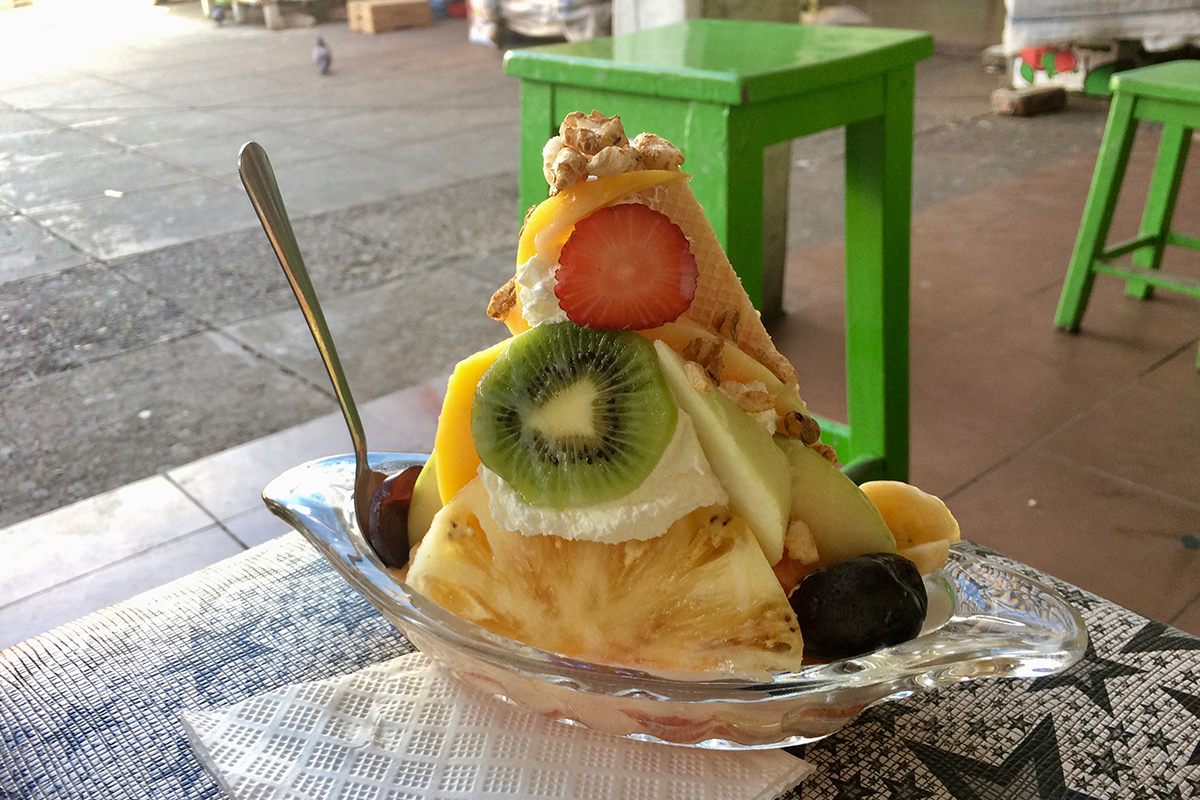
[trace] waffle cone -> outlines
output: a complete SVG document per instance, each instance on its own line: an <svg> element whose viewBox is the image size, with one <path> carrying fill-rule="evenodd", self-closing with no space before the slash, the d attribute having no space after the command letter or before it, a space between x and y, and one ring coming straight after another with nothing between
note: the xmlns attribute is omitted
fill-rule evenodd
<svg viewBox="0 0 1200 800"><path fill-rule="evenodd" d="M728 324L735 313L737 321L735 342L739 348L760 362L785 384L793 386L797 384L797 374L788 360L777 350L751 301L724 252L700 204L685 181L675 181L629 195L621 202L640 202L667 216L680 228L689 241L698 269L697 285L693 302L683 316L717 334L728 334Z"/></svg>

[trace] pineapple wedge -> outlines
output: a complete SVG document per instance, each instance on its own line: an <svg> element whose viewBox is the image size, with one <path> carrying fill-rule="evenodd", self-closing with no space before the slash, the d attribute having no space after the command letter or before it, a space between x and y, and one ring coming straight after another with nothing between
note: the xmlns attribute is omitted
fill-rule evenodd
<svg viewBox="0 0 1200 800"><path fill-rule="evenodd" d="M798 669L801 663L802 641L797 619L748 525L721 507L700 508L678 520L665 535L649 540L612 544L517 533L501 529L489 515L487 491L477 478L460 491L436 516L413 561L407 580L414 589L458 616L499 634L551 652L629 667L696 672L732 672L759 677L773 671Z"/></svg>

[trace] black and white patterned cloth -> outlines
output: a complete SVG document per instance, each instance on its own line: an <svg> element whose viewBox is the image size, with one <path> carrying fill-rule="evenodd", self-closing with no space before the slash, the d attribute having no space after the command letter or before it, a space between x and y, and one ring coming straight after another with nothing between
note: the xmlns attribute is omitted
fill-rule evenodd
<svg viewBox="0 0 1200 800"><path fill-rule="evenodd" d="M411 646L331 569L325 560L295 533L149 593L86 617L0 653L0 798L153 798L159 800L220 797L220 790L193 755L179 720L180 710L228 705L280 686L342 675L413 650ZM1200 640L1011 561L1017 568L1051 583L1084 614L1093 641L1085 660L1063 674L1039 679L980 681L876 706L838 734L794 751L818 767L817 773L782 797L827 800L1200 800Z"/></svg>

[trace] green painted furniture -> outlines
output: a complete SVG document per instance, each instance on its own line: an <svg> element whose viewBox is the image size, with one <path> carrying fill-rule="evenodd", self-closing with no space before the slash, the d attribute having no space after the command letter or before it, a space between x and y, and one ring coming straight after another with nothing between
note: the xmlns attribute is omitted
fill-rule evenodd
<svg viewBox="0 0 1200 800"><path fill-rule="evenodd" d="M834 445L856 479L907 479L909 456L909 396L908 341L914 64L933 53L932 37L920 32L719 20L695 20L618 37L509 52L505 71L521 79L520 207L526 208L546 198L541 149L570 110L619 115L630 135L647 130L670 139L684 151L693 189L752 300L768 321L781 311L783 270L763 275L764 148L834 127L846 127L845 188L848 424L820 420L828 442Z"/></svg>
<svg viewBox="0 0 1200 800"><path fill-rule="evenodd" d="M1077 332L1085 311L1096 274L1107 274L1126 280L1126 295L1146 299L1156 287L1200 298L1200 280L1165 273L1159 270L1166 244L1200 250L1200 238L1170 230L1193 131L1200 128L1200 60L1179 60L1117 73L1111 80L1113 99L1080 229L1055 317L1056 327ZM1106 247L1111 222L1139 121L1157 122L1163 124L1159 150L1138 235L1127 241ZM1132 252L1131 266L1116 266L1112 260Z"/></svg>

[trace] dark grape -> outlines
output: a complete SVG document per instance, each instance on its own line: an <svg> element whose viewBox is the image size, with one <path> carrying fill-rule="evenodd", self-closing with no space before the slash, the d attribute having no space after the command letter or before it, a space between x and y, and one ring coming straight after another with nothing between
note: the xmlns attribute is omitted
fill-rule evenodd
<svg viewBox="0 0 1200 800"><path fill-rule="evenodd" d="M408 515L416 480L422 468L418 464L387 477L373 495L369 505L366 539L385 566L396 568L402 567L408 562L410 549L408 538Z"/></svg>
<svg viewBox="0 0 1200 800"><path fill-rule="evenodd" d="M922 577L914 564L901 556L885 553L876 553L841 560L807 575L789 598L801 626L805 655L825 660L834 660L863 654L913 638L920 632L926 615L928 602Z"/></svg>

